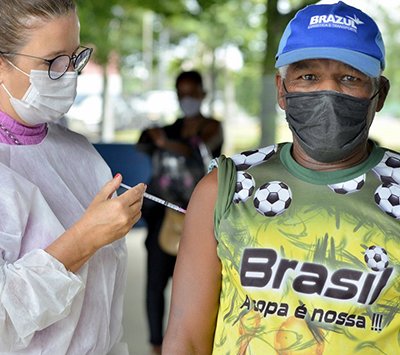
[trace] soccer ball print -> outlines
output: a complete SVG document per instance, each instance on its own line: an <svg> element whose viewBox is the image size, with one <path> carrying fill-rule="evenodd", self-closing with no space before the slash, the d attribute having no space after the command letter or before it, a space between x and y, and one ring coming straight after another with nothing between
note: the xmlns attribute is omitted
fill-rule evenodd
<svg viewBox="0 0 400 355"><path fill-rule="evenodd" d="M370 269L377 272L379 271L383 271L388 266L389 262L388 256L386 251L385 249L378 246L371 246L365 251L364 258L364 259L366 263Z"/></svg>
<svg viewBox="0 0 400 355"><path fill-rule="evenodd" d="M390 184L383 184L379 186L376 190L374 195L375 201L379 208L392 217L397 218L395 219L400 219L400 185L396 184L388 183Z"/></svg>
<svg viewBox="0 0 400 355"><path fill-rule="evenodd" d="M389 151L386 151L384 156L380 163L376 166L373 170L378 176L382 182L387 184L390 183L395 183L400 184L400 155Z"/></svg>
<svg viewBox="0 0 400 355"><path fill-rule="evenodd" d="M256 209L259 213L265 216L269 217L273 217L281 214L287 210L290 205L292 201L292 194L291 190L288 185L283 182L279 181L273 181L264 184L256 191L253 202Z"/></svg>
<svg viewBox="0 0 400 355"><path fill-rule="evenodd" d="M252 167L260 164L269 159L277 150L277 145L270 145L270 146L254 150L245 151L241 153L235 155L230 158L234 161L236 166L237 170L246 170Z"/></svg>
<svg viewBox="0 0 400 355"><path fill-rule="evenodd" d="M360 191L363 186L364 186L366 177L364 173L363 175L348 181L335 184L332 184L328 185L330 189L339 194L349 194L358 191Z"/></svg>
<svg viewBox="0 0 400 355"><path fill-rule="evenodd" d="M237 178L235 192L233 198L233 202L235 203L244 202L248 200L251 196L253 193L255 189L255 183L254 179L248 172L238 171L237 174Z"/></svg>

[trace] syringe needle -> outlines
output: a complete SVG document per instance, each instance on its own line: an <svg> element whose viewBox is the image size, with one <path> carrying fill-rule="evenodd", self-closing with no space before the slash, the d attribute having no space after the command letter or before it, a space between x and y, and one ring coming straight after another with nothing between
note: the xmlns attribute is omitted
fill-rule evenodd
<svg viewBox="0 0 400 355"><path fill-rule="evenodd" d="M167 207L175 210L181 213L185 214L186 212L186 210L176 205L165 200L155 196L146 192L144 193L144 197L151 200L161 204ZM121 183L120 186L126 189L131 189L132 187L127 185L123 183Z"/></svg>

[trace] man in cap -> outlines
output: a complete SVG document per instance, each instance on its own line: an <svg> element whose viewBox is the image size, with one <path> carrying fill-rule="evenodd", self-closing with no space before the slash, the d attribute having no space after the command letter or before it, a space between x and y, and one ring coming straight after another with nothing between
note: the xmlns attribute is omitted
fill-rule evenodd
<svg viewBox="0 0 400 355"><path fill-rule="evenodd" d="M190 201L174 276L172 305L163 354L311 354L400 353L398 335L400 324L399 262L400 208L400 155L378 146L367 137L375 113L382 108L389 89L389 81L381 75L385 65L383 40L375 22L363 12L342 2L333 4L308 6L297 13L283 34L276 58L278 103L285 111L288 124L293 134L293 143L284 143L241 153L229 158L222 156L216 161L216 168L199 183Z"/></svg>

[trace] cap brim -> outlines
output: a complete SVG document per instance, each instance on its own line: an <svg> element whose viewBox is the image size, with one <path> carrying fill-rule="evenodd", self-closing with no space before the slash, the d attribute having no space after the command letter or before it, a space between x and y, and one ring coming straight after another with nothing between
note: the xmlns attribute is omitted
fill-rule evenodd
<svg viewBox="0 0 400 355"><path fill-rule="evenodd" d="M294 50L286 53L280 54L276 62L275 67L277 68L307 59L330 59L339 61L351 66L370 77L379 77L381 73L380 61L377 59L359 52L346 49L329 47L320 47L316 48L306 48Z"/></svg>

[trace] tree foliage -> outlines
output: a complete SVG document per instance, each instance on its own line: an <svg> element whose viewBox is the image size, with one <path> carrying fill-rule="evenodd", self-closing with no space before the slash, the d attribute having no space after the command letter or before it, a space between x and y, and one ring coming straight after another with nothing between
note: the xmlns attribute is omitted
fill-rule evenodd
<svg viewBox="0 0 400 355"><path fill-rule="evenodd" d="M81 21L81 39L84 44L91 44L95 47L94 60L105 67L111 54L115 52L120 60L122 69L127 73L131 73L130 69L138 66L145 58L145 50L143 41L144 19L150 10L154 18L152 32L152 49L151 65L157 67L165 56L169 56L166 76L173 78L179 69L190 66L198 68L210 78L212 91L223 87L227 78L226 62L220 61L219 54L230 45L238 48L243 56L244 66L238 73L230 73L236 84L236 97L240 104L249 112L260 117L263 145L275 140L275 131L274 118L276 101L273 82L275 57L281 35L288 22L301 7L317 2L317 0L173 0L166 1L152 0L145 1L140 0L77 0L78 8ZM399 45L397 36L399 24L388 16L386 20L391 43L395 42L398 46L388 47L388 61L396 61ZM184 54L171 56L171 48L181 48L183 43L189 49ZM389 64L388 68L392 78L399 79L400 71ZM400 90L397 84L393 87L398 94ZM149 86L157 86L156 81Z"/></svg>

